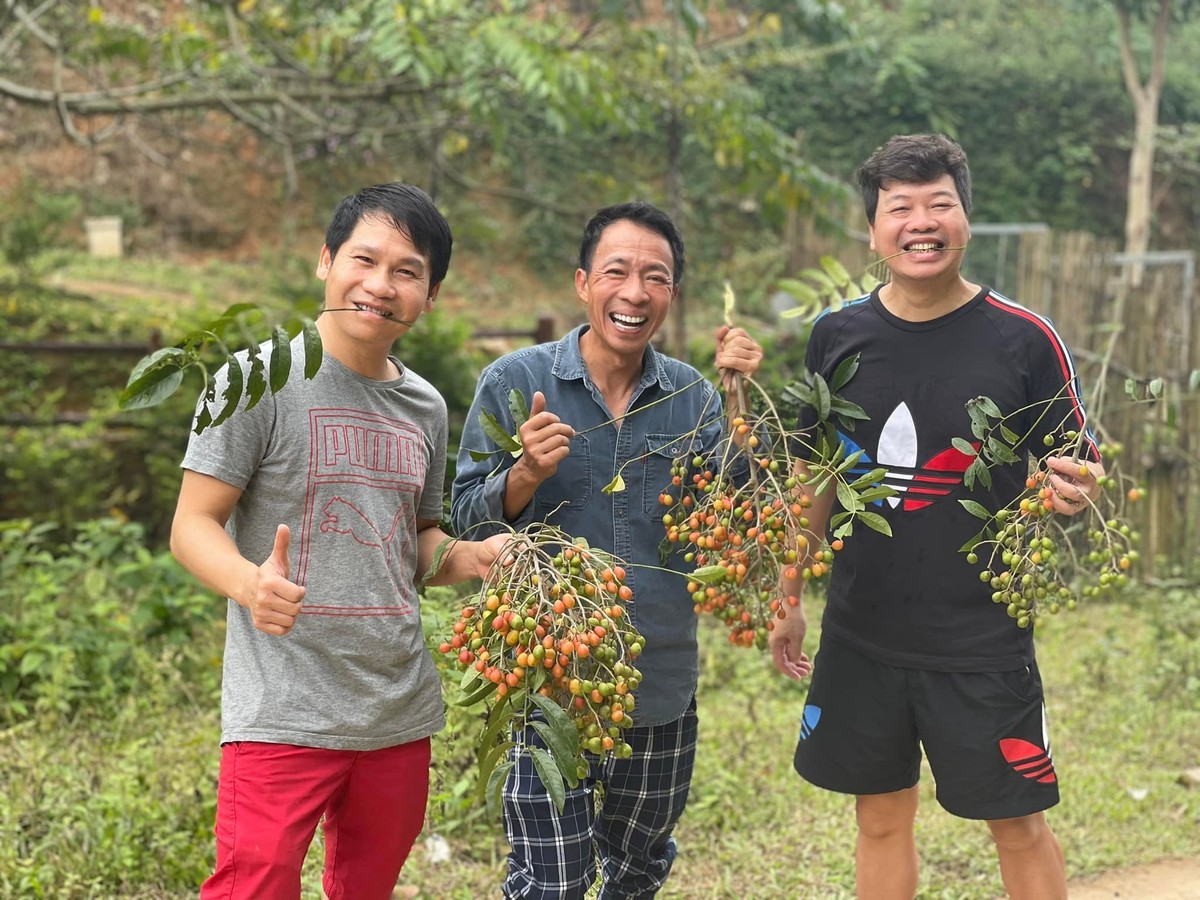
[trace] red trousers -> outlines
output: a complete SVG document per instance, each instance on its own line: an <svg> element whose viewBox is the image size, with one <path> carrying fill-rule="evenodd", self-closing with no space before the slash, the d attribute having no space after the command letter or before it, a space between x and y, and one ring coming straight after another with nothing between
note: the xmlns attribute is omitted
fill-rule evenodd
<svg viewBox="0 0 1200 900"><path fill-rule="evenodd" d="M295 900L300 897L302 864L322 816L325 841L324 890L330 900L389 900L404 861L423 825L429 786L430 740L426 738L403 745L366 752L317 749L283 744L236 742L223 745L218 788L216 827L217 854L215 871L201 889L201 900Z"/></svg>

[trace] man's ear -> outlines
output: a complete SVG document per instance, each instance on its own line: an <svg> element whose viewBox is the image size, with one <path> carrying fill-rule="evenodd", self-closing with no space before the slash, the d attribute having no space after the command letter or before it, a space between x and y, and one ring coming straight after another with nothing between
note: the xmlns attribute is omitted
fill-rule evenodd
<svg viewBox="0 0 1200 900"><path fill-rule="evenodd" d="M875 251L876 249L874 224L868 223L869 246L870 250Z"/></svg>
<svg viewBox="0 0 1200 900"><path fill-rule="evenodd" d="M429 293L425 302L424 309L425 312L431 312L434 306L435 301L441 286L441 282L433 286Z"/></svg>
<svg viewBox="0 0 1200 900"><path fill-rule="evenodd" d="M323 281L326 279L332 264L332 256L327 246L323 244L320 254L318 264L316 271L316 277Z"/></svg>
<svg viewBox="0 0 1200 900"><path fill-rule="evenodd" d="M575 288L580 301L586 304L588 302L587 279L587 272L581 268L578 268L575 273Z"/></svg>

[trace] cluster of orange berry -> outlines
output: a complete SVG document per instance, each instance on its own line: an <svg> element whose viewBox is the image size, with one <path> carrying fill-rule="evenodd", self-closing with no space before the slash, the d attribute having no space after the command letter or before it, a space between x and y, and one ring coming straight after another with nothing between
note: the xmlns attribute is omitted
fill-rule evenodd
<svg viewBox="0 0 1200 900"><path fill-rule="evenodd" d="M471 604L464 607L440 647L465 673L459 702L468 706L485 700L496 714L488 716L492 725L502 718L519 729L530 722L535 705L528 702L532 693L548 699L563 710L575 728L570 744L571 766L563 770L581 777L588 771L583 752L629 757L631 750L621 733L633 723L634 693L642 677L634 664L645 642L629 621L624 606L633 596L620 561L579 541L565 544L526 536L515 538L501 556L506 564L496 566ZM546 741L553 753L557 742ZM568 761L557 759L560 768Z"/></svg>
<svg viewBox="0 0 1200 900"><path fill-rule="evenodd" d="M819 579L827 575L840 539L829 548L816 549L800 564L813 539L805 512L812 502L801 492L783 441L771 443L776 447L766 449L741 417L732 422L751 461L750 477L739 485L723 474L717 476L702 456L677 460L671 469L671 485L660 493L667 551L684 549L684 560L695 565L688 584L696 612L713 614L728 626L730 643L746 647L764 647L775 618L785 613L784 605L798 605L798 597L779 597L780 576ZM727 470L731 454L727 454L723 468Z"/></svg>
<svg viewBox="0 0 1200 900"><path fill-rule="evenodd" d="M977 540L967 548L967 562L977 565L983 553L988 557L979 579L991 586L993 603L1004 604L1008 615L1022 628L1029 628L1044 610L1054 614L1062 609L1075 610L1079 597L1091 597L1128 584L1130 568L1137 562L1139 534L1115 515L1105 516L1097 503L1079 517L1084 521L1099 521L1098 525L1088 525L1086 547L1071 538L1078 527L1076 522L1065 523L1053 515L1054 492L1047 482L1047 472L1040 469L1026 479L1024 491L1009 506L996 512ZM1112 512L1118 509L1121 498L1110 495L1118 480L1111 473L1098 480L1107 492L1098 500ZM1101 453L1107 460L1119 454L1118 446L1101 445ZM1122 498L1132 503L1140 499L1143 492L1134 486ZM1080 462L1080 475L1087 475L1087 462ZM1077 440L1076 432L1067 432L1067 441Z"/></svg>

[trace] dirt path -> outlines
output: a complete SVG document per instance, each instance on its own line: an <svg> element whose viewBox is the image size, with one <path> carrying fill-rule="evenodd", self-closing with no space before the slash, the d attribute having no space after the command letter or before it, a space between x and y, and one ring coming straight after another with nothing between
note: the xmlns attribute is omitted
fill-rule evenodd
<svg viewBox="0 0 1200 900"><path fill-rule="evenodd" d="M1096 876L1074 880L1069 884L1069 900L1111 900L1116 897L1125 900L1200 900L1200 860L1178 859L1115 870Z"/></svg>

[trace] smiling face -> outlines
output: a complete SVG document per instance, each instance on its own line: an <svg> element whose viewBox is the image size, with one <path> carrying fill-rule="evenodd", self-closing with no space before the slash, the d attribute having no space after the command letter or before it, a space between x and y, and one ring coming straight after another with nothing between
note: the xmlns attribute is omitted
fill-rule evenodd
<svg viewBox="0 0 1200 900"><path fill-rule="evenodd" d="M423 313L432 309L439 285L430 287L430 263L413 245L408 236L382 217L369 215L361 219L335 256L331 256L327 246L322 248L316 274L325 284L324 311L317 322L323 343L334 356L357 371L363 370L353 361L363 358L384 359L396 339L405 334Z"/></svg>
<svg viewBox="0 0 1200 900"><path fill-rule="evenodd" d="M575 279L577 294L585 305L590 329L584 336L585 352L599 351L605 357L620 360L623 365L640 365L646 347L666 317L677 290L672 281L674 262L670 245L663 235L628 220L617 220L601 233L593 255L590 270L577 269Z"/></svg>
<svg viewBox="0 0 1200 900"><path fill-rule="evenodd" d="M899 182L880 188L874 223L869 226L871 248L884 258L894 282L933 282L958 278L963 252L970 235L968 220L951 175L945 174L931 182L919 184Z"/></svg>

